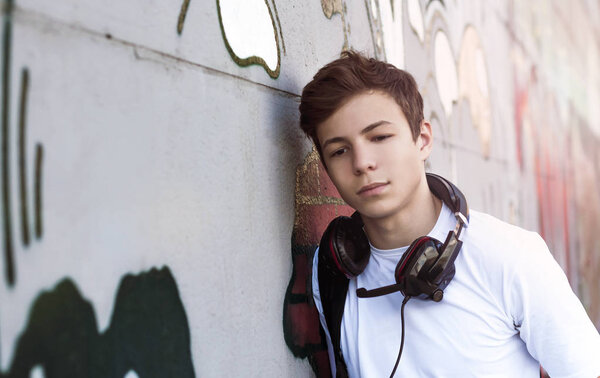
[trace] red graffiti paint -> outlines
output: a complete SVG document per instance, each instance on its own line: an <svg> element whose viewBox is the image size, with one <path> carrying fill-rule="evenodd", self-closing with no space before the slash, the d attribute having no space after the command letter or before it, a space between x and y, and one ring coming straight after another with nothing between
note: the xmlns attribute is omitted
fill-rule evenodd
<svg viewBox="0 0 600 378"><path fill-rule="evenodd" d="M305 159L302 165L297 169L295 215L294 229L292 235L292 262L293 266L292 275L285 295L283 323L285 340L289 348L295 356L308 359L317 377L330 377L329 361L323 331L321 330L317 311L313 301L311 287L312 259L322 234L331 220L340 215L351 215L354 210L343 202L321 163L317 153L313 150Z"/></svg>

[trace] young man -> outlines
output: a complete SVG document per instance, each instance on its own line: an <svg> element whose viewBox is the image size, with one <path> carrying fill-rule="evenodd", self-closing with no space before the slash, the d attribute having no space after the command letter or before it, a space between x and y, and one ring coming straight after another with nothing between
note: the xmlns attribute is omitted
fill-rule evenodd
<svg viewBox="0 0 600 378"><path fill-rule="evenodd" d="M418 377L480 377L485 376L540 377L540 363L552 377L600 377L600 337L562 272L539 235L508 224L482 213L454 208L451 202L431 189L424 165L433 147L432 126L423 118L423 100L411 75L388 64L346 51L342 57L323 67L303 90L300 107L301 128L314 142L330 178L345 201L357 211L360 227L325 236L313 261L313 295L327 340L332 376L383 377L395 372L397 376ZM371 290L395 284L413 253L413 241L424 235L443 241L448 237L445 246L437 245L438 250L460 252L443 266L445 272L455 272L436 289L407 302L409 289L389 290L371 298L357 295L357 288ZM345 268L354 257L354 246L346 247L351 251L340 257L334 245L346 246L345 241L363 232L368 240L365 266L350 275ZM329 317L324 308L335 307L335 296L323 295L323 290L334 293L340 284L342 318ZM323 268L326 258L350 279L329 279L330 266ZM403 353L395 371L399 350ZM449 192L460 193L449 184Z"/></svg>

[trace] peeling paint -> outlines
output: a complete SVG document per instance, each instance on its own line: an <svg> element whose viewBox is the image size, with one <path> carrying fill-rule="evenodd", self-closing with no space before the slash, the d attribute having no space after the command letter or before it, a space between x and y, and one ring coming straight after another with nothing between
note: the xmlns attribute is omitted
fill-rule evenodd
<svg viewBox="0 0 600 378"><path fill-rule="evenodd" d="M346 6L344 0L321 0L321 5L325 16L330 20L336 14L340 15L343 27L344 41L342 48L342 50L346 50L350 48L349 39L350 30L350 26L347 21L346 10Z"/></svg>

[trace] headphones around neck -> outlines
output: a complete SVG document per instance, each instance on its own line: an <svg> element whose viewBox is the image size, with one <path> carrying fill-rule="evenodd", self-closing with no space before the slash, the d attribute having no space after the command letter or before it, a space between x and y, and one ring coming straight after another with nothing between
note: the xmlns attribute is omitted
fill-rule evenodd
<svg viewBox="0 0 600 378"><path fill-rule="evenodd" d="M370 290L363 288L357 290L357 297L375 297L401 291L405 297L419 297L439 302L443 297L443 291L455 275L454 262L462 246L462 242L459 237L463 228L468 226L469 213L466 199L460 190L449 181L438 175L426 173L429 188L433 194L444 202L453 212L457 220L456 229L450 230L444 243L430 236L423 236L413 241L398 263L395 270L395 284ZM363 228L363 223L359 214L356 212L350 217L341 216L334 219L327 228L322 237L319 248L320 261L325 264L325 268L331 272L333 276L344 276L348 279L358 276L368 264L370 256L370 245Z"/></svg>

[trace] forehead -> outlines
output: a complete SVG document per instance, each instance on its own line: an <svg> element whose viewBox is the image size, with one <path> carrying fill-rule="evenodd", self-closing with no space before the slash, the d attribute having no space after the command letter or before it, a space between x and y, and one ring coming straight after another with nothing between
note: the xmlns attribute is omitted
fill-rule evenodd
<svg viewBox="0 0 600 378"><path fill-rule="evenodd" d="M401 108L391 96L381 91L370 91L354 95L341 106L328 118L317 127L317 136L321 144L327 139L333 137L343 137L350 134L357 133L375 122L386 121L393 125L402 126L408 125L406 118Z"/></svg>

